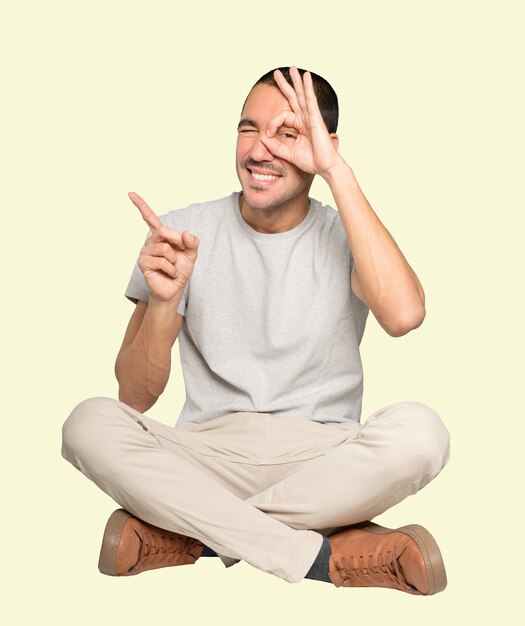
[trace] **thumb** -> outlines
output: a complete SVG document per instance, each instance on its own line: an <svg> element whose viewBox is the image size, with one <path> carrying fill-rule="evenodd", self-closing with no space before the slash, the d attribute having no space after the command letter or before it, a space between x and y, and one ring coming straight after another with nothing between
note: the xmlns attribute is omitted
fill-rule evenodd
<svg viewBox="0 0 525 626"><path fill-rule="evenodd" d="M198 246L200 242L198 238L194 235L186 231L182 231L182 238L184 245L188 248L193 249L197 249Z"/></svg>

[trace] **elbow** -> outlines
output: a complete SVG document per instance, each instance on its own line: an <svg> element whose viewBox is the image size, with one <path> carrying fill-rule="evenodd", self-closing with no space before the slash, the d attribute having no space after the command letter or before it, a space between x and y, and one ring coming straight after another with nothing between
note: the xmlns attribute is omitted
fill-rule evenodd
<svg viewBox="0 0 525 626"><path fill-rule="evenodd" d="M422 303L420 306L404 313L403 315L399 315L396 319L383 326L383 327L390 336L397 337L405 335L422 325L426 315L426 311L424 306Z"/></svg>
<svg viewBox="0 0 525 626"><path fill-rule="evenodd" d="M138 397L137 394L129 393L126 389L119 385L118 399L121 402L132 408L140 413L144 413L154 405L158 399L158 396L148 395L147 397L143 395Z"/></svg>
<svg viewBox="0 0 525 626"><path fill-rule="evenodd" d="M118 397L119 401L127 405L141 413L145 413L149 409L156 403L162 392L158 393L147 388L132 384L125 379L119 380Z"/></svg>
<svg viewBox="0 0 525 626"><path fill-rule="evenodd" d="M115 368L115 374L118 384L118 397L119 401L142 413L151 408L157 401L164 389L165 385L160 388L153 389L151 385L141 384L136 381L131 380L129 376L129 372L119 366L118 359Z"/></svg>

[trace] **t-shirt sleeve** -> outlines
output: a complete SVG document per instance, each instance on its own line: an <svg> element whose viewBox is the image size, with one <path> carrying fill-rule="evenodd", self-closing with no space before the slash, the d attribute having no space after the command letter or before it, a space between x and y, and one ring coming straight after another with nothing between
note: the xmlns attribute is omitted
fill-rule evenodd
<svg viewBox="0 0 525 626"><path fill-rule="evenodd" d="M137 259L125 292L125 296L131 301L136 304L140 300L148 302L149 300L149 290L143 274L138 265L138 259ZM185 315L189 281L188 281L184 290L184 292L178 307L177 312L182 315ZM146 238L152 234L150 230Z"/></svg>

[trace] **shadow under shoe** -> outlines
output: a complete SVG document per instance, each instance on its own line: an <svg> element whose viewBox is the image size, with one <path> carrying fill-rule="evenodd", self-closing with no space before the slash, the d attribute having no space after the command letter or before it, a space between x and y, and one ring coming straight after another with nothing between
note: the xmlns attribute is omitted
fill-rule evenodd
<svg viewBox="0 0 525 626"><path fill-rule="evenodd" d="M99 571L105 575L116 576L127 576L158 568L189 564L193 564L200 556L205 545L195 538L189 537L151 525L135 517L123 509L117 509L109 518L104 532L98 566Z"/></svg>
<svg viewBox="0 0 525 626"><path fill-rule="evenodd" d="M444 564L438 545L432 536L423 526L411 525L392 530L367 521L359 524L345 527L328 537L332 551L329 562L329 577L337 587L379 587L395 589L416 595L432 595L445 589L447 582Z"/></svg>

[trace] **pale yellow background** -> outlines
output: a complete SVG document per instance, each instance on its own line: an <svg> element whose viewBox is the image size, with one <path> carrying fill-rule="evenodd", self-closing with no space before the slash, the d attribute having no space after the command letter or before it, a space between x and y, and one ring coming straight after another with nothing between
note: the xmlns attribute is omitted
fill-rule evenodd
<svg viewBox="0 0 525 626"><path fill-rule="evenodd" d="M282 3L50 1L7 3L0 13L1 89L2 307L3 404L1 573L5 624L152 624L181 623L280 624L440 624L466 619L517 623L523 583L522 520L518 510L523 494L522 242L523 238L523 3L507 1L286 2ZM423 327L403 338L390 338L371 316L362 348L366 377L363 417L385 404L405 399L425 401L441 414L452 434L452 459L444 472L423 491L377 519L386 525L423 524L438 538L446 563L450 585L444 593L426 599L388 590L347 590L308 580L294 586L243 563L227 569L216 559L203 559L195 565L121 579L101 576L96 568L101 534L115 503L60 457L61 425L76 402L93 395L117 395L112 365L133 306L122 296L147 228L126 193L135 189L160 213L193 202L221 197L239 188L234 169L235 126L244 96L261 73L282 64L296 64L325 75L339 94L341 152L353 168L367 197L416 270L426 290L428 314ZM182 405L184 388L177 365L168 390L149 415L173 425ZM330 191L320 180L312 194L330 203Z"/></svg>

